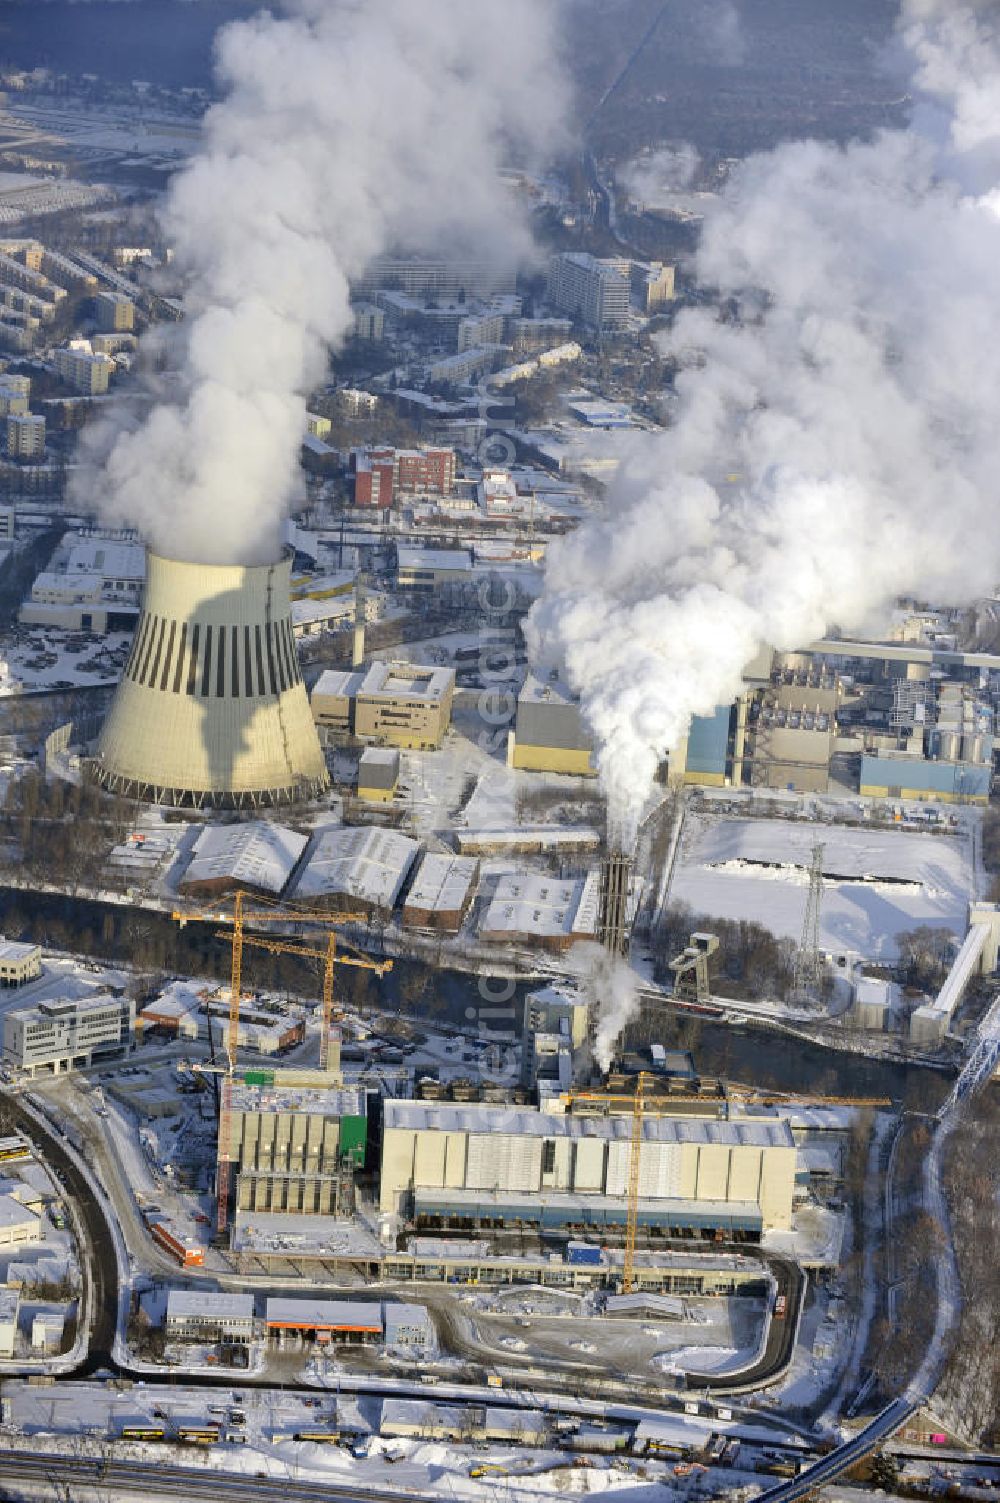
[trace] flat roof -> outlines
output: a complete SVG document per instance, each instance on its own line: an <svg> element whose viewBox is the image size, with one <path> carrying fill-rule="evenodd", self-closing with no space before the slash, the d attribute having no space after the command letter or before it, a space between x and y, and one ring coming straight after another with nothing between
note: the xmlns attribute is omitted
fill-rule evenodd
<svg viewBox="0 0 1000 1503"><path fill-rule="evenodd" d="M317 1329L359 1331L381 1334L383 1329L382 1308L380 1303L268 1297L266 1304L266 1324L271 1328L312 1330Z"/></svg>
<svg viewBox="0 0 1000 1503"><path fill-rule="evenodd" d="M388 1099L383 1104L384 1129L429 1130L491 1134L503 1133L528 1138L555 1138L617 1140L631 1140L632 1114L601 1116L550 1113L523 1107L482 1103L419 1102ZM780 1119L726 1121L717 1119L657 1117L645 1117L642 1126L643 1141L673 1144L718 1145L767 1148L776 1147L795 1148L789 1124Z"/></svg>
<svg viewBox="0 0 1000 1503"><path fill-rule="evenodd" d="M367 671L357 693L366 697L412 698L424 702L440 701L455 686L455 669L421 665L395 660L374 662Z"/></svg>
<svg viewBox="0 0 1000 1503"><path fill-rule="evenodd" d="M397 545L397 569L417 569L421 570L471 572L472 568L472 560L469 551L465 549L436 549Z"/></svg>
<svg viewBox="0 0 1000 1503"><path fill-rule="evenodd" d="M252 1319L254 1315L254 1298L252 1294L227 1293L217 1291L172 1289L168 1292L167 1305L167 1319L203 1318L209 1320L215 1317L225 1319Z"/></svg>
<svg viewBox="0 0 1000 1503"><path fill-rule="evenodd" d="M40 954L40 946L35 944L17 942L0 939L0 962L25 960Z"/></svg>
<svg viewBox="0 0 1000 1503"><path fill-rule="evenodd" d="M340 670L328 669L322 673L313 688L312 697L353 698L357 693L366 676L364 670Z"/></svg>
<svg viewBox="0 0 1000 1503"><path fill-rule="evenodd" d="M179 884L181 888L195 883L230 881L235 885L258 887L277 894L281 892L308 843L308 838L287 828L263 820L228 826L210 825L198 837L191 860Z"/></svg>
<svg viewBox="0 0 1000 1503"><path fill-rule="evenodd" d="M264 1085L248 1084L237 1076L232 1083L232 1106L235 1111L268 1115L285 1113L315 1115L337 1118L348 1116L366 1117L367 1095L361 1088L340 1086L282 1086L280 1071L275 1071L275 1083ZM288 1020L278 1020L283 1028L288 1026Z"/></svg>
<svg viewBox="0 0 1000 1503"><path fill-rule="evenodd" d="M9 1228L29 1224L39 1225L40 1218L12 1195L0 1194L0 1227Z"/></svg>

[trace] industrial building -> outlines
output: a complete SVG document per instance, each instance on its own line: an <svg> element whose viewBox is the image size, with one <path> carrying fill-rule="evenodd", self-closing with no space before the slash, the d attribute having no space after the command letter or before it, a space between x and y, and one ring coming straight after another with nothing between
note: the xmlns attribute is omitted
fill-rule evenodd
<svg viewBox="0 0 1000 1503"><path fill-rule="evenodd" d="M366 670L325 670L312 690L312 713L317 726L327 745L352 736L357 740L376 745L425 750L438 749L450 724L456 672L449 668L426 667L403 662L375 662Z"/></svg>
<svg viewBox="0 0 1000 1503"><path fill-rule="evenodd" d="M398 787L400 772L400 752L388 748L367 747L360 757L357 784L358 797L369 802L391 802Z"/></svg>
<svg viewBox="0 0 1000 1503"><path fill-rule="evenodd" d="M88 1068L95 1060L122 1056L131 1048L135 1021L134 1003L130 998L98 993L80 997L46 1000L7 1012L3 1020L3 1048L5 1062L32 1077L40 1072L58 1074L77 1068Z"/></svg>
<svg viewBox="0 0 1000 1503"><path fill-rule="evenodd" d="M362 1091L329 1083L319 1072L275 1071L248 1071L232 1090L232 1161L236 1167L236 1208L257 1214L338 1215L351 1209L348 1200L351 1171L363 1166L367 1147L366 1097Z"/></svg>
<svg viewBox="0 0 1000 1503"><path fill-rule="evenodd" d="M593 750L593 738L583 723L578 699L556 674L551 673L543 678L529 674L518 696L515 726L508 740L508 762L510 766L530 771L558 772L580 776L594 776L596 772Z"/></svg>
<svg viewBox="0 0 1000 1503"><path fill-rule="evenodd" d="M517 1407L512 1409L470 1404L447 1405L425 1400L385 1398L382 1402L380 1433L383 1437L413 1438L468 1444L544 1446L549 1438L548 1422L543 1411Z"/></svg>
<svg viewBox="0 0 1000 1503"><path fill-rule="evenodd" d="M36 576L29 596L19 610L19 620L25 625L39 625L101 634L114 631L131 631L136 623L145 574L145 554L143 548L121 532L99 531L66 533L44 569Z"/></svg>
<svg viewBox="0 0 1000 1503"><path fill-rule="evenodd" d="M417 592L430 594L446 586L468 584L471 579L473 567L471 553L465 548L441 549L397 545L397 586L401 589L411 589Z"/></svg>
<svg viewBox="0 0 1000 1503"><path fill-rule="evenodd" d="M6 1249L38 1242L44 1238L44 1224L40 1216L15 1196L6 1194L0 1194L0 1249Z"/></svg>
<svg viewBox="0 0 1000 1503"><path fill-rule="evenodd" d="M14 1355L18 1326L20 1303L20 1294L18 1290L0 1289L0 1358L11 1360ZM0 1227L0 1236L2 1236L2 1227Z"/></svg>
<svg viewBox="0 0 1000 1503"><path fill-rule="evenodd" d="M542 1088L547 1093L569 1091L574 1079L576 1060L587 1041L590 1009L586 1001L575 994L550 985L528 994L525 999L522 1027L522 1084L528 1089Z"/></svg>
<svg viewBox="0 0 1000 1503"><path fill-rule="evenodd" d="M168 1293L165 1321L165 1333L169 1340L198 1342L210 1344L230 1344L249 1345L255 1335L254 1295L211 1291L170 1289Z"/></svg>
<svg viewBox="0 0 1000 1503"><path fill-rule="evenodd" d="M203 807L259 807L315 798L328 787L328 775L299 668L290 619L290 557L263 566L206 565L167 559L149 552L143 609L124 674L99 740L94 768L100 782L112 792L159 803Z"/></svg>
<svg viewBox="0 0 1000 1503"><path fill-rule="evenodd" d="M516 1227L564 1229L623 1227L627 1215L628 1179L633 1122L630 1115L577 1115L513 1107L387 1100L384 1104L380 1208L431 1228ZM797 1152L789 1125L779 1120L725 1121L648 1115L642 1123L638 1225L645 1231L716 1234L758 1238L764 1231L790 1228Z"/></svg>
<svg viewBox="0 0 1000 1503"><path fill-rule="evenodd" d="M279 895L287 884L308 843L308 838L282 826L260 820L228 826L211 825L202 830L196 841L190 862L178 884L179 891L191 897L216 897L238 888L273 896Z"/></svg>
<svg viewBox="0 0 1000 1503"><path fill-rule="evenodd" d="M381 1342L384 1330L381 1304L369 1302L269 1297L266 1302L265 1324L268 1336L280 1342L292 1337L315 1340L320 1343L335 1341L350 1344L372 1344Z"/></svg>
<svg viewBox="0 0 1000 1503"><path fill-rule="evenodd" d="M586 253L566 252L553 256L549 263L547 294L548 301L556 310L580 319L591 328L597 331L622 327L627 323L630 311L631 283L631 263L625 258L610 258L600 259Z"/></svg>
<svg viewBox="0 0 1000 1503"><path fill-rule="evenodd" d="M384 1338L387 1347L427 1352L436 1346L436 1338L434 1325L426 1306L416 1304L387 1301L383 1306Z"/></svg>
<svg viewBox="0 0 1000 1503"><path fill-rule="evenodd" d="M507 944L525 944L563 953L574 943L596 939L600 916L600 873L595 869L584 879L561 880L544 873L526 872L502 874L497 880L493 896L479 922L478 933L482 940Z"/></svg>
<svg viewBox="0 0 1000 1503"><path fill-rule="evenodd" d="M405 927L430 929L457 934L472 901L479 872L479 863L475 859L428 852L423 858L411 884L403 910L403 923Z"/></svg>
<svg viewBox="0 0 1000 1503"><path fill-rule="evenodd" d="M30 943L21 943L7 940L0 937L0 987L18 987L41 976L41 947Z"/></svg>
<svg viewBox="0 0 1000 1503"><path fill-rule="evenodd" d="M345 907L357 912L391 913L420 850L419 843L395 831L370 827L352 828L323 829L315 838L295 888L295 898L312 904Z"/></svg>

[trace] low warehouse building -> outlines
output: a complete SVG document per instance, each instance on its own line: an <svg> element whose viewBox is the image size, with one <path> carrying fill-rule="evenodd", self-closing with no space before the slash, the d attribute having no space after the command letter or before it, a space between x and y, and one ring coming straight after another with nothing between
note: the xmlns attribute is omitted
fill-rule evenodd
<svg viewBox="0 0 1000 1503"><path fill-rule="evenodd" d="M179 891L188 895L207 898L219 896L238 888L273 896L282 892L307 844L307 837L281 826L260 821L228 826L209 825L198 837L191 860L179 884Z"/></svg>
<svg viewBox="0 0 1000 1503"><path fill-rule="evenodd" d="M630 1115L592 1116L476 1104L388 1100L384 1104L380 1210L414 1218L425 1225L461 1228L515 1225L573 1229L623 1226L626 1220L632 1123ZM649 1229L715 1232L755 1237L768 1230L790 1228L797 1153L790 1128L783 1120L735 1121L647 1116L641 1129L639 1225Z"/></svg>
<svg viewBox="0 0 1000 1503"><path fill-rule="evenodd" d="M532 944L554 951L565 951L574 943L595 938L598 930L600 899L600 872L594 869L584 880L561 881L546 874L530 872L505 874L498 879L494 895L478 926L480 939L508 944Z"/></svg>
<svg viewBox="0 0 1000 1503"><path fill-rule="evenodd" d="M391 913L420 850L419 843L395 831L370 827L356 828L337 828L323 830L315 840L295 889L295 897L308 903L348 908L354 911Z"/></svg>
<svg viewBox="0 0 1000 1503"><path fill-rule="evenodd" d="M380 1433L383 1437L420 1438L454 1442L487 1442L544 1446L547 1436L546 1419L540 1411L517 1408L512 1410L473 1405L442 1405L422 1400L385 1399L383 1403Z"/></svg>
<svg viewBox="0 0 1000 1503"><path fill-rule="evenodd" d="M266 1325L268 1336L281 1342L290 1337L298 1337L319 1342L341 1341L351 1344L368 1344L380 1342L383 1336L382 1307L380 1303L370 1303L269 1297L266 1306Z"/></svg>
<svg viewBox="0 0 1000 1503"><path fill-rule="evenodd" d="M44 1235L44 1227L41 1217L12 1195L0 1194L0 1249L6 1249L40 1241Z"/></svg>
<svg viewBox="0 0 1000 1503"><path fill-rule="evenodd" d="M475 859L428 853L423 858L412 883L403 911L403 922L406 927L435 929L457 934L472 900L479 871L479 863Z"/></svg>
<svg viewBox="0 0 1000 1503"><path fill-rule="evenodd" d="M385 1342L388 1347L405 1348L413 1350L428 1351L436 1346L436 1337L434 1324L426 1307L419 1304L386 1302L384 1306L384 1328Z"/></svg>

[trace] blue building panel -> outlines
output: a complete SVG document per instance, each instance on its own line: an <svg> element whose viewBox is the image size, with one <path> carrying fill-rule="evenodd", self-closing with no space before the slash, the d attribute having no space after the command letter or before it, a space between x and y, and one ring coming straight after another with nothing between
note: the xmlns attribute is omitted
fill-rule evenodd
<svg viewBox="0 0 1000 1503"><path fill-rule="evenodd" d="M872 756L865 755L862 760L860 783L862 787L906 788L928 794L961 797L987 797L990 791L992 772L990 764L958 763Z"/></svg>
<svg viewBox="0 0 1000 1503"><path fill-rule="evenodd" d="M688 740L686 767L689 772L725 775L727 767L732 706L721 706L710 716L697 716L692 719Z"/></svg>

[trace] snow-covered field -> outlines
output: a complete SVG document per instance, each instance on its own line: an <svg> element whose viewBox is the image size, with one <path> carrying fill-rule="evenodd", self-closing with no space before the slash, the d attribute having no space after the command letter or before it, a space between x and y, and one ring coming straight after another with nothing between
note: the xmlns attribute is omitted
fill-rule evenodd
<svg viewBox="0 0 1000 1503"><path fill-rule="evenodd" d="M975 895L975 865L968 835L940 835L882 828L848 828L785 820L718 818L700 812L687 819L669 897L671 903L687 903L697 914L719 918L757 921L780 937L799 938L807 899L812 846L823 843L824 888L820 930L821 945L834 952L855 952L867 958L892 958L897 954L896 935L921 924L964 933L968 900Z"/></svg>

